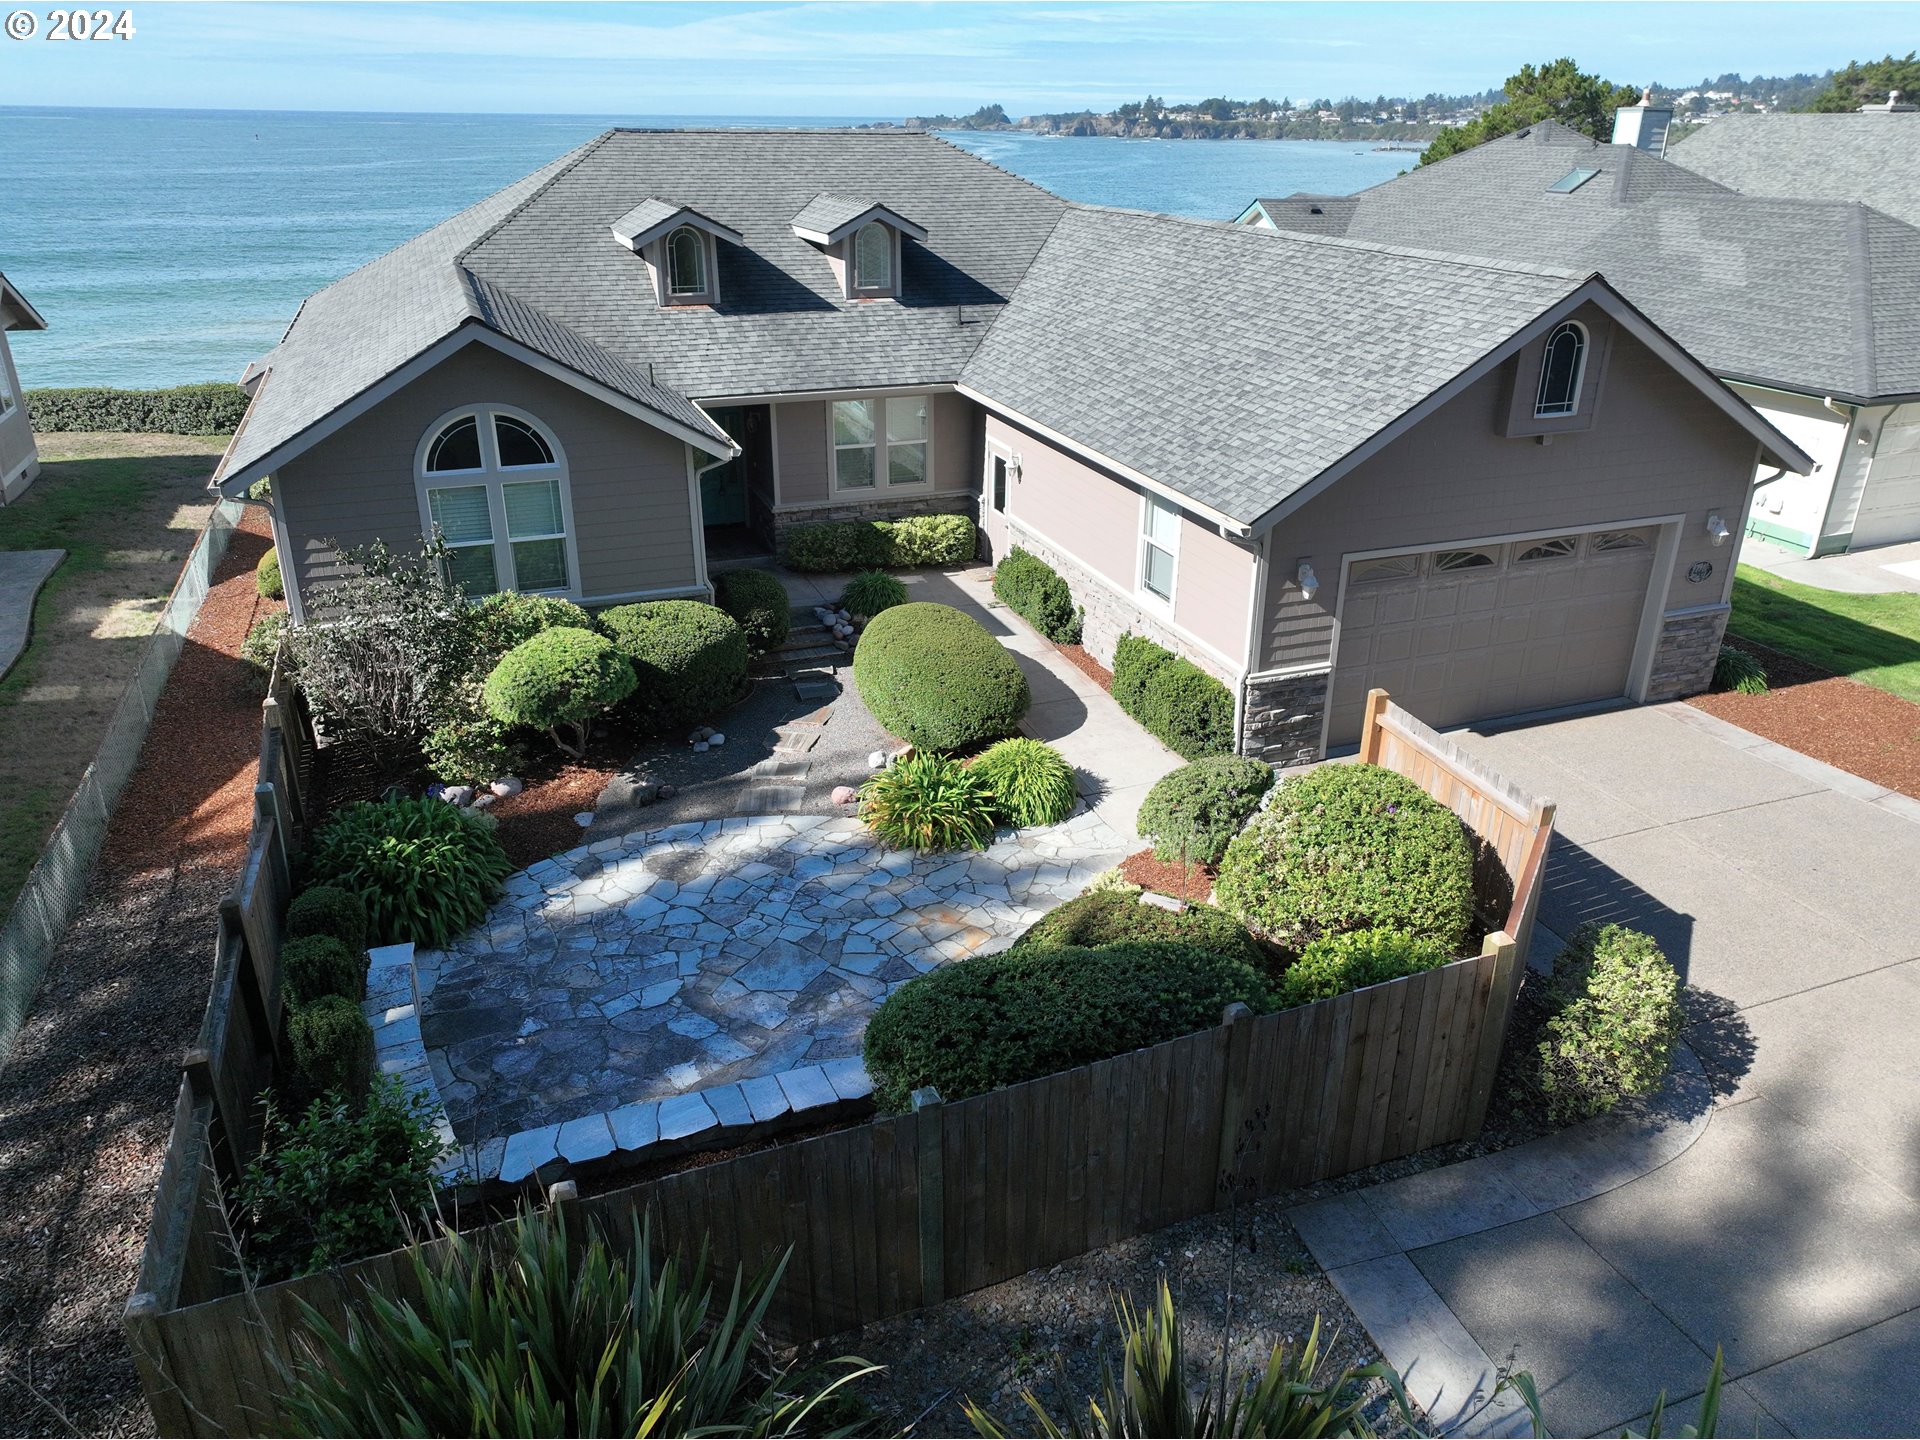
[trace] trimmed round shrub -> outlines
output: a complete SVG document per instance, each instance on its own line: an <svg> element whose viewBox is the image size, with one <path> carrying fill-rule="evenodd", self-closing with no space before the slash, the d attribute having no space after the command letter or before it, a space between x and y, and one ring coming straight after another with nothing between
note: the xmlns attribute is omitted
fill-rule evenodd
<svg viewBox="0 0 1920 1440"><path fill-rule="evenodd" d="M1374 765L1338 763L1282 780L1264 809L1230 843L1221 864L1214 898L1261 936L1295 951L1323 935L1381 927L1398 929L1437 941L1450 950L1462 943L1473 918L1473 854L1459 818L1401 774Z"/></svg>
<svg viewBox="0 0 1920 1440"><path fill-rule="evenodd" d="M1324 936L1308 945L1282 975L1276 990L1282 1008L1301 1005L1444 965L1453 958L1447 945L1387 927Z"/></svg>
<svg viewBox="0 0 1920 1440"><path fill-rule="evenodd" d="M371 1082L374 1044L371 1028L356 1002L338 994L327 994L309 1003L292 1006L288 1011L287 1032L297 1092L309 1099L335 1094L357 1110Z"/></svg>
<svg viewBox="0 0 1920 1440"><path fill-rule="evenodd" d="M737 700L746 682L749 654L746 636L734 619L718 607L695 601L671 600L615 607L599 614L600 627L631 664L639 682L626 709L649 731L662 731L698 721Z"/></svg>
<svg viewBox="0 0 1920 1440"><path fill-rule="evenodd" d="M257 593L262 597L277 600L284 599L284 585L276 547L269 547L256 566L255 572Z"/></svg>
<svg viewBox="0 0 1920 1440"><path fill-rule="evenodd" d="M1179 1037L1219 1023L1225 1005L1241 1001L1260 1011L1269 1007L1267 983L1253 965L1194 945L1131 943L1092 948L1025 947L949 963L900 987L875 1013L865 1034L864 1057L881 1109L897 1112L908 1108L913 1090L930 1085L952 1101Z"/></svg>
<svg viewBox="0 0 1920 1440"><path fill-rule="evenodd" d="M596 714L633 694L637 685L634 669L613 642L589 629L564 626L538 632L506 653L489 673L482 692L486 711L494 720L508 726L526 726L547 731L562 750L576 757L584 753L588 723ZM571 743L562 734L563 727L576 733Z"/></svg>
<svg viewBox="0 0 1920 1440"><path fill-rule="evenodd" d="M1016 827L1055 824L1067 819L1079 797L1073 768L1057 750L1041 741L1020 736L997 741L972 761L970 769L992 792L995 812L1007 823Z"/></svg>
<svg viewBox="0 0 1920 1440"><path fill-rule="evenodd" d="M1263 970L1268 967L1269 959L1244 926L1223 911L1207 904L1191 903L1180 913L1141 901L1137 888L1089 892L1050 911L1015 941L1012 949L1094 948L1136 942L1178 943L1198 947Z"/></svg>
<svg viewBox="0 0 1920 1440"><path fill-rule="evenodd" d="M893 549L888 533L873 522L823 522L796 527L789 532L786 542L786 562L794 569L809 572L840 572L883 567L893 562Z"/></svg>
<svg viewBox="0 0 1920 1440"><path fill-rule="evenodd" d="M907 517L896 521L876 523L888 546L888 552L882 564L897 568L964 565L974 560L977 549L977 530L972 520L961 514L939 514Z"/></svg>
<svg viewBox="0 0 1920 1440"><path fill-rule="evenodd" d="M364 901L354 892L338 886L318 885L308 888L290 902L285 916L284 933L287 937L327 936L337 940L350 951L357 952L367 949L368 915Z"/></svg>
<svg viewBox="0 0 1920 1440"><path fill-rule="evenodd" d="M878 615L886 610L908 602L907 588L897 579L883 571L872 570L858 573L848 582L841 599L841 606L856 617L870 618Z"/></svg>
<svg viewBox="0 0 1920 1440"><path fill-rule="evenodd" d="M1682 1025L1679 981L1673 967L1651 937L1619 925L1578 928L1555 961L1548 993L1550 1011L1539 1046L1539 1084L1553 1119L1566 1124L1611 1110L1625 1096L1651 1094L1666 1074Z"/></svg>
<svg viewBox="0 0 1920 1440"><path fill-rule="evenodd" d="M1711 684L1713 690L1755 695L1767 693L1769 686L1765 670L1759 660L1748 652L1731 645L1722 644L1719 648Z"/></svg>
<svg viewBox="0 0 1920 1440"><path fill-rule="evenodd" d="M934 850L958 848L982 849L992 838L996 815L995 799L985 780L960 762L935 752L921 752L890 765L867 780L859 791L859 817L882 839L899 848Z"/></svg>
<svg viewBox="0 0 1920 1440"><path fill-rule="evenodd" d="M513 867L492 832L468 820L459 808L436 799L400 798L375 802L361 801L343 807L315 832L308 863L315 883L338 886L359 895L368 912L370 937L377 945L406 941L437 948L480 920Z"/></svg>
<svg viewBox="0 0 1920 1440"><path fill-rule="evenodd" d="M1067 582L1044 562L1020 547L1013 547L995 569L993 579L994 594L1048 639L1061 644L1077 644L1081 637L1083 612L1075 605Z"/></svg>
<svg viewBox="0 0 1920 1440"><path fill-rule="evenodd" d="M312 934L286 940L281 949L282 976L289 1002L296 1007L307 1006L326 996L340 996L357 1004L365 998L365 984L369 961L364 951L356 953L340 940L330 935Z"/></svg>
<svg viewBox="0 0 1920 1440"><path fill-rule="evenodd" d="M887 610L864 629L855 651L853 670L858 692L877 721L889 732L920 748L953 751L1013 733L1032 702L1027 679L1014 658L977 622L956 608L927 602L913 602Z"/></svg>
<svg viewBox="0 0 1920 1440"><path fill-rule="evenodd" d="M593 620L582 607L564 598L503 591L488 596L469 607L469 620L477 663L484 668L542 631L563 627L592 630Z"/></svg>
<svg viewBox="0 0 1920 1440"><path fill-rule="evenodd" d="M792 601L777 576L766 570L747 568L723 572L714 578L716 601L740 626L752 650L764 653L778 649L787 639L791 625Z"/></svg>
<svg viewBox="0 0 1920 1440"><path fill-rule="evenodd" d="M1137 827L1142 835L1153 842L1155 859L1169 863L1184 861L1210 866L1219 864L1230 841L1258 808L1262 798L1276 781L1273 769L1263 762L1236 756L1206 757L1168 773L1153 786L1138 812Z"/></svg>

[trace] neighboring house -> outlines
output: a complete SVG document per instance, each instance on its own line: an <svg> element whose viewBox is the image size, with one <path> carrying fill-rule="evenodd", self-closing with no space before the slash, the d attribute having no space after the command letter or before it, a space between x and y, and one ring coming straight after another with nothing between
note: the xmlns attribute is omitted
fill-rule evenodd
<svg viewBox="0 0 1920 1440"><path fill-rule="evenodd" d="M1812 469L1761 485L1746 520L1748 531L1814 554L1920 538L1920 229L1871 206L1840 199L1780 199L1740 193L1661 155L1666 124L1643 104L1618 111L1619 144L1599 144L1554 122L1543 122L1348 197L1300 195L1258 201L1240 217L1249 225L1599 271L1811 456ZM1842 134L1905 131L1920 150L1920 116L1776 117L1780 120L1834 120ZM1749 125L1745 119L1722 121L1672 149L1671 158L1687 155L1713 135ZM1777 124L1775 116L1751 121L1760 134Z"/></svg>
<svg viewBox="0 0 1920 1440"><path fill-rule="evenodd" d="M321 291L247 378L254 400L216 479L233 496L271 474L274 524L296 619L317 604L340 548L442 531L469 589L533 588L592 602L707 593L708 556L819 518L955 511L978 517L991 556L1023 544L1060 569L1087 610L1087 648L1107 661L1121 632L1146 633L1222 679L1236 697L1240 749L1283 764L1354 741L1366 688L1379 683L1438 725L1594 701L1664 698L1705 688L1714 661L1756 461L1798 469L1808 459L1598 277L1067 204L927 134L615 131Z"/></svg>
<svg viewBox="0 0 1920 1440"><path fill-rule="evenodd" d="M1701 128L1667 150L1665 158L1706 178L1744 194L1800 200L1858 201L1913 225L1920 225L1920 109L1909 106L1894 111L1875 106L1856 113L1733 115Z"/></svg>
<svg viewBox="0 0 1920 1440"><path fill-rule="evenodd" d="M0 272L0 504L10 503L21 495L39 474L39 460L24 394L6 338L9 330L45 330L46 322L22 293Z"/></svg>

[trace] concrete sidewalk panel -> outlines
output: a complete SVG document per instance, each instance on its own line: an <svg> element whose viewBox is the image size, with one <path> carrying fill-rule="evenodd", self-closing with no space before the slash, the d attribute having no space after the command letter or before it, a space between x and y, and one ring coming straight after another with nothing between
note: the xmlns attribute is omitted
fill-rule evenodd
<svg viewBox="0 0 1920 1440"><path fill-rule="evenodd" d="M1348 1192L1292 1208L1285 1214L1323 1271L1399 1253L1402 1248L1382 1224L1362 1192Z"/></svg>
<svg viewBox="0 0 1920 1440"><path fill-rule="evenodd" d="M1837 1436L1908 1436L1920 1429L1920 1411L1914 1399L1913 1372L1920 1349L1920 1309L1915 1309L1753 1374L1740 1382L1741 1388L1798 1434ZM1747 1433L1723 1427L1722 1434Z"/></svg>

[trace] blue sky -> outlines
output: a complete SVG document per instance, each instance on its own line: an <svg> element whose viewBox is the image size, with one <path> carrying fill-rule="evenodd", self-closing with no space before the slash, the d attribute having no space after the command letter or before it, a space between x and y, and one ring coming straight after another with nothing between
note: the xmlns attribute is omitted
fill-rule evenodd
<svg viewBox="0 0 1920 1440"><path fill-rule="evenodd" d="M1366 4L942 3L500 4L135 3L132 40L78 44L0 39L0 100L10 104L671 115L896 116L1000 102L1014 113L1110 105L1151 91L1172 98L1456 93L1494 86L1522 62L1567 54L1619 81L1691 82L1709 74L1811 71L1920 46L1920 3Z"/></svg>

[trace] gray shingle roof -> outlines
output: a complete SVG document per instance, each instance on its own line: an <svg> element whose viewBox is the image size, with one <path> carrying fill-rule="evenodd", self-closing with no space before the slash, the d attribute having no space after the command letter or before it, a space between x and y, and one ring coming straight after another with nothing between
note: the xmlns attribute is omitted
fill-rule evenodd
<svg viewBox="0 0 1920 1440"><path fill-rule="evenodd" d="M1746 194L1789 198L1860 201L1909 224L1920 225L1920 112L1853 114L1793 114L1733 116L1715 120L1672 146L1666 155L1671 162Z"/></svg>
<svg viewBox="0 0 1920 1440"><path fill-rule="evenodd" d="M1074 207L1065 216L962 376L968 387L1236 520L1251 523L1582 286L1582 274L1135 213ZM1170 285L1173 276L1207 276L1205 284Z"/></svg>
<svg viewBox="0 0 1920 1440"><path fill-rule="evenodd" d="M0 271L0 329L43 330L47 328L46 321L18 288Z"/></svg>
<svg viewBox="0 0 1920 1440"><path fill-rule="evenodd" d="M1550 121L1409 173L1355 196L1343 233L1350 238L1409 244L1598 271L1691 352L1722 376L1857 400L1920 391L1920 330L1910 323L1920 278L1920 231L1855 203L1764 199L1740 194L1684 168L1632 147L1602 145ZM1569 194L1549 193L1547 186L1574 167L1599 169L1600 174Z"/></svg>
<svg viewBox="0 0 1920 1440"><path fill-rule="evenodd" d="M814 197L790 221L794 230L826 235L837 240L840 232L871 212L879 210L913 230L917 239L927 238L924 228L908 217L871 199L853 199L840 195L822 193Z"/></svg>
<svg viewBox="0 0 1920 1440"><path fill-rule="evenodd" d="M1276 227L1302 233L1344 235L1356 202L1353 196L1333 196L1297 192L1286 197L1262 198L1257 201Z"/></svg>

